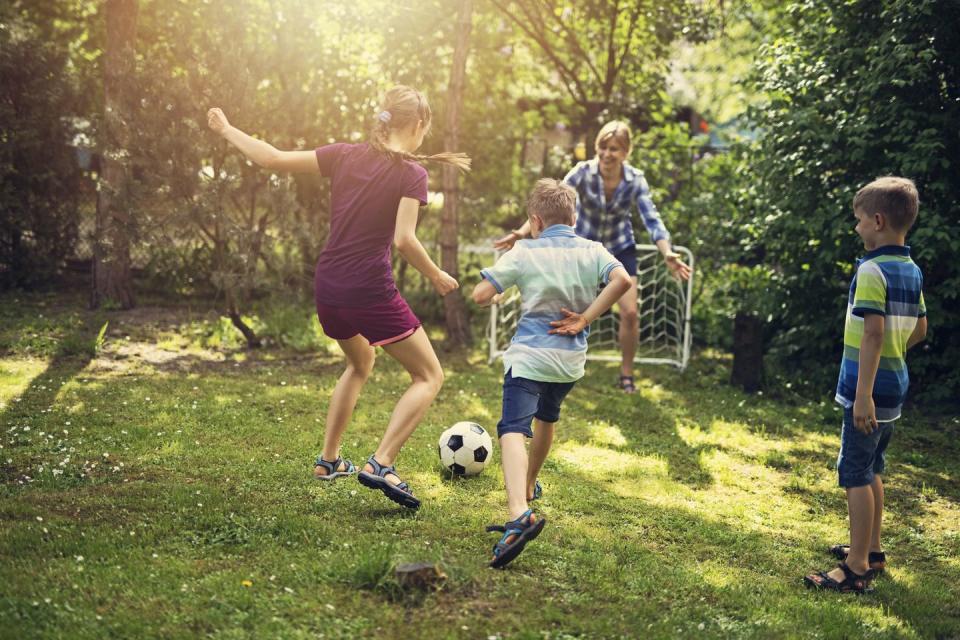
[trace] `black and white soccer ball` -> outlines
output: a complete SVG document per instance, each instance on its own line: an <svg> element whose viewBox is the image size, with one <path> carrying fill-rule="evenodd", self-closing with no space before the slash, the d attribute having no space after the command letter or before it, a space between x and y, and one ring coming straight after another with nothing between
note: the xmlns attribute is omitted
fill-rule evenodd
<svg viewBox="0 0 960 640"><path fill-rule="evenodd" d="M444 431L439 438L438 448L441 464L455 475L462 476L472 476L481 473L492 458L493 444L490 435L478 424L471 422L463 421L455 424Z"/></svg>

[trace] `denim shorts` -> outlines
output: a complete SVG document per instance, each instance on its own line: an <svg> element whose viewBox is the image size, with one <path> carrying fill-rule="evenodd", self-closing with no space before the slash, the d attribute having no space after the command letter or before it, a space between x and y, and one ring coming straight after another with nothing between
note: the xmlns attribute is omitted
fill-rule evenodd
<svg viewBox="0 0 960 640"><path fill-rule="evenodd" d="M511 375L512 368L504 375L502 417L497 426L498 438L508 433L521 433L527 437L532 437L531 423L534 418L553 424L559 420L561 403L574 386L575 382L560 383L536 381Z"/></svg>
<svg viewBox="0 0 960 640"><path fill-rule="evenodd" d="M838 456L837 465L840 487L851 488L869 485L873 482L875 475L884 473L885 468L885 453L894 430L894 422L878 422L879 428L869 434L865 434L855 428L851 408L845 408L844 412L840 451Z"/></svg>
<svg viewBox="0 0 960 640"><path fill-rule="evenodd" d="M613 257L619 261L630 276L637 276L638 270L636 247L632 245L629 247L622 250Z"/></svg>

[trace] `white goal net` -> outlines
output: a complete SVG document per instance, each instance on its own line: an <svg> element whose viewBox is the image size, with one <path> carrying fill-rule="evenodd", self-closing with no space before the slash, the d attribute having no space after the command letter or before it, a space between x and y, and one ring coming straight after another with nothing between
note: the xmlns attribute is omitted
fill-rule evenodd
<svg viewBox="0 0 960 640"><path fill-rule="evenodd" d="M691 335L690 320L693 277L686 282L681 282L670 275L656 246L648 244L637 244L638 284L639 343L634 362L639 363L674 365L681 370L685 369L690 355ZM502 356L514 334L520 315L520 293L514 286L506 292L500 304L491 306L488 331L489 362ZM589 339L588 359L604 361L621 361L618 338L619 316L616 304L613 309L599 318L592 324ZM694 267L694 256L686 247L674 246L673 250L680 254L690 267Z"/></svg>

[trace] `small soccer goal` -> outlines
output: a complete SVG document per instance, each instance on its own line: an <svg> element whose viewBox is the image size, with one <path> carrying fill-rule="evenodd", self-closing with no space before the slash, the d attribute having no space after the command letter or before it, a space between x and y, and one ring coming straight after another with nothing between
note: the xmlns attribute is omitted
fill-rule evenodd
<svg viewBox="0 0 960 640"><path fill-rule="evenodd" d="M681 282L670 275L656 246L648 244L637 244L639 343L634 362L640 364L659 364L672 365L683 371L689 360L692 336L690 322L693 276L686 282ZM489 355L490 362L502 356L515 332L520 315L520 293L515 287L507 291L500 303L491 306L488 331ZM591 324L587 359L602 361L620 361L619 338L619 314L616 306ZM686 247L672 247L692 269L695 257Z"/></svg>

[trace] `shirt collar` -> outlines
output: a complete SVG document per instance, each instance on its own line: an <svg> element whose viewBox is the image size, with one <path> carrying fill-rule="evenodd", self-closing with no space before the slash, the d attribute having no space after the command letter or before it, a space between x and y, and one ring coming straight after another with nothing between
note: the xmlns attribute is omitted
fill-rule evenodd
<svg viewBox="0 0 960 640"><path fill-rule="evenodd" d="M631 182L635 179L637 172L628 162L623 162L623 179L627 182ZM590 174L595 176L599 176L599 162L595 156L593 159L587 161L587 168Z"/></svg>
<svg viewBox="0 0 960 640"><path fill-rule="evenodd" d="M577 237L573 226L561 224L555 224L543 230L539 236L540 238L555 237Z"/></svg>
<svg viewBox="0 0 960 640"><path fill-rule="evenodd" d="M907 245L884 245L868 252L861 258L861 262L883 255L896 255L910 257L910 247Z"/></svg>

